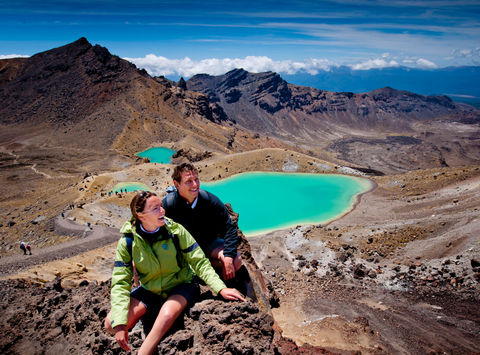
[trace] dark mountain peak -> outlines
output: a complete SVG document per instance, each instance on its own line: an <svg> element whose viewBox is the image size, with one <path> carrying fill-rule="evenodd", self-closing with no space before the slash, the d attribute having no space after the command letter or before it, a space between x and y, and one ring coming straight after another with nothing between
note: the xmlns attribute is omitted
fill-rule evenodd
<svg viewBox="0 0 480 355"><path fill-rule="evenodd" d="M56 122L75 121L81 119L94 109L95 105L108 100L113 90L120 91L128 86L129 78L136 75L148 75L138 70L133 64L112 54L105 48L98 45L93 46L83 37L69 44L36 54L22 61L14 60L8 60L0 65L0 92L1 122L10 123L35 120L43 120ZM84 105L82 100L88 100L88 104ZM18 107L24 107L20 114ZM51 110L55 106L57 110Z"/></svg>
<svg viewBox="0 0 480 355"><path fill-rule="evenodd" d="M43 60L47 58L51 59L57 57L65 58L68 57L75 58L83 54L91 48L92 46L85 37L81 37L81 38L73 42L66 45L35 54L31 58L35 60Z"/></svg>
<svg viewBox="0 0 480 355"><path fill-rule="evenodd" d="M220 81L219 85L218 86L225 90L238 86L249 74L248 72L242 69L235 69L219 77Z"/></svg>
<svg viewBox="0 0 480 355"><path fill-rule="evenodd" d="M91 42L87 42L89 41L84 37L81 37L74 42L71 43L76 43L81 45L84 44L88 44Z"/></svg>
<svg viewBox="0 0 480 355"><path fill-rule="evenodd" d="M463 108L445 96L425 96L402 90L398 90L388 86L362 94L326 91L289 84L276 72L251 73L239 68L220 76L194 77L188 81L189 89L203 93L222 107L228 117L244 128L269 134L282 136L289 135L296 137L303 135L305 139L315 139L313 132L323 132L329 124L369 131L380 127L397 131L407 130L413 122L450 117L458 120L472 116L472 121L477 119L479 113L474 113L468 108Z"/></svg>
<svg viewBox="0 0 480 355"><path fill-rule="evenodd" d="M86 37L82 37L77 40L71 43L71 45L81 45L90 44Z"/></svg>
<svg viewBox="0 0 480 355"><path fill-rule="evenodd" d="M239 102L242 97L267 112L272 114L280 110L286 106L291 98L292 94L287 82L281 78L279 74L275 72L252 73L248 72L243 69L235 69L219 76L201 76L197 75L191 78L188 82L188 86L190 90L199 91L207 95L212 102L220 103L223 101L227 104L233 104Z"/></svg>
<svg viewBox="0 0 480 355"><path fill-rule="evenodd" d="M73 42L60 47L58 48L73 48L77 47L79 48L88 47L92 47L92 44L84 37L82 37L77 40Z"/></svg>
<svg viewBox="0 0 480 355"><path fill-rule="evenodd" d="M403 90L399 90L389 87L383 87L385 88L376 89L368 93L375 101L387 101L391 102L393 100L400 101L423 102L429 104L437 105L445 107L449 109L454 109L457 107L453 101L447 96L443 95L433 95L429 96L421 95L408 91Z"/></svg>
<svg viewBox="0 0 480 355"><path fill-rule="evenodd" d="M178 81L176 85L178 85L176 86L182 89L187 90L187 86L186 82L182 76L179 81Z"/></svg>
<svg viewBox="0 0 480 355"><path fill-rule="evenodd" d="M105 66L105 70L121 71L121 67L127 67L125 66L135 67L133 64L121 59L117 56L111 54L108 49L97 44L93 46L84 36L79 39L66 45L36 54L31 57L30 69L35 71L43 68L52 71L65 71L73 65L87 66L87 72L92 72L92 67L95 67L94 72L102 71L101 67Z"/></svg>
<svg viewBox="0 0 480 355"><path fill-rule="evenodd" d="M228 77L231 76L235 76L248 74L248 72L242 68L236 68L232 70L224 74L224 75Z"/></svg>
<svg viewBox="0 0 480 355"><path fill-rule="evenodd" d="M203 73L199 73L201 74L196 74L189 79L189 81L202 80L211 78L215 77L209 74Z"/></svg>

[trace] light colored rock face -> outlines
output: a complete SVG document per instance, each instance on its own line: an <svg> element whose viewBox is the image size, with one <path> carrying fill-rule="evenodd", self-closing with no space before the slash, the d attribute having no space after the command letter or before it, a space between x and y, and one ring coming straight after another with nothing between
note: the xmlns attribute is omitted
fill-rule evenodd
<svg viewBox="0 0 480 355"><path fill-rule="evenodd" d="M319 168L320 170L325 171L331 171L332 169L332 167L330 165L321 163L314 162L313 164Z"/></svg>
<svg viewBox="0 0 480 355"><path fill-rule="evenodd" d="M340 173L345 174L362 176L366 176L368 175L360 171L349 167L342 166L340 167L339 167L337 171Z"/></svg>
<svg viewBox="0 0 480 355"><path fill-rule="evenodd" d="M299 165L296 163L289 161L284 164L283 163L282 170L284 172L297 172L299 168Z"/></svg>

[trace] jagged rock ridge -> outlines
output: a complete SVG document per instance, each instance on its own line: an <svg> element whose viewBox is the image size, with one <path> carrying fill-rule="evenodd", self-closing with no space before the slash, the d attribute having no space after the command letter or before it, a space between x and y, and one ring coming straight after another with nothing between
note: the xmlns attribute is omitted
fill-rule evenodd
<svg viewBox="0 0 480 355"><path fill-rule="evenodd" d="M424 96L405 91L396 90L388 87L361 94L346 92L331 92L289 84L276 73L271 72L261 73L249 73L242 69L235 69L221 76L197 75L188 80L187 88L204 93L213 101L219 103L231 118L236 120L240 125L253 130L269 129L271 134L279 134L281 130L294 135L301 130L317 130L327 124L367 130L382 127L399 131L407 129L413 121L423 121L435 118L459 115L465 118L472 116L480 120L480 113L472 108L465 105L455 103L447 96Z"/></svg>

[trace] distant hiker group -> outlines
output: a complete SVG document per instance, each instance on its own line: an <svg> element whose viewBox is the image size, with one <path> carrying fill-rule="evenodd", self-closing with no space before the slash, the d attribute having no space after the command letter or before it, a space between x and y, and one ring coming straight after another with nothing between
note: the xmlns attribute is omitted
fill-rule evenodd
<svg viewBox="0 0 480 355"><path fill-rule="evenodd" d="M106 194L109 196L111 196L113 194L118 195L123 193L127 193L128 192L127 188L121 188L121 189L113 191L110 191Z"/></svg>
<svg viewBox="0 0 480 355"><path fill-rule="evenodd" d="M20 249L24 252L24 256L25 254L26 256L28 251L29 255L32 255L31 248L29 242L23 242L23 240L20 244Z"/></svg>
<svg viewBox="0 0 480 355"><path fill-rule="evenodd" d="M248 273L237 250L237 230L223 204L216 196L201 189L197 169L191 164L185 163L175 167L172 177L175 188L162 200L152 191L142 191L135 194L130 205L132 217L120 230L123 235L117 246L111 285L111 309L105 320L105 328L114 335L117 342L125 350L129 351L128 331L141 319L146 336L138 354L153 354L161 340L187 308L193 305L199 293L199 278L215 292L227 300L246 301L239 289L245 294ZM131 287L136 283L134 278L138 278L139 286Z"/></svg>

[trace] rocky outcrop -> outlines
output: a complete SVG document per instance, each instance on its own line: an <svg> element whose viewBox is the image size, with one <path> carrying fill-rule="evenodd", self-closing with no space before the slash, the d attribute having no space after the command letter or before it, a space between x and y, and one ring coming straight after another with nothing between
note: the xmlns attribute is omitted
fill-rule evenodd
<svg viewBox="0 0 480 355"><path fill-rule="evenodd" d="M191 162L196 162L212 157L212 153L208 151L200 152L193 152L192 150L188 149L184 149L182 148L175 152L172 156L172 161L176 164L180 163L180 162L185 160Z"/></svg>
<svg viewBox="0 0 480 355"><path fill-rule="evenodd" d="M50 283L42 285L24 280L0 280L0 306L2 310L3 320L0 327L4 335L0 340L0 351L4 354L42 354L55 352L77 354L120 354L125 352L117 345L114 337L106 333L103 328L103 322L109 309L110 287L108 282L99 283L84 281L74 288L63 288L60 278ZM276 331L272 317L264 313L255 302L225 302L204 291L200 299L159 345L158 352L164 354L187 354L198 353L221 354L321 354L329 352L307 345L299 347L289 340L281 337L280 333ZM138 351L143 341L143 329L139 326L130 331L129 340L132 351Z"/></svg>

